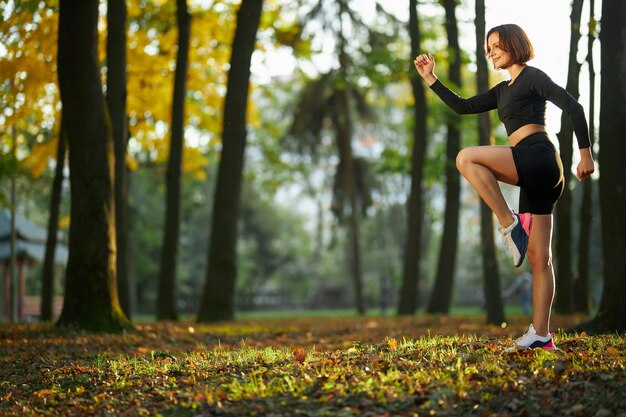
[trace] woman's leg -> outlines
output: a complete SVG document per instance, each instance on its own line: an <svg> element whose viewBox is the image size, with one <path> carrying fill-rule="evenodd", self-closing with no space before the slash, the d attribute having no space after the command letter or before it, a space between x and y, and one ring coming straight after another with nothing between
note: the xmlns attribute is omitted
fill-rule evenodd
<svg viewBox="0 0 626 417"><path fill-rule="evenodd" d="M457 156L456 161L457 168L495 214L501 226L506 227L513 223L514 219L499 186L498 181L514 185L518 184L518 176L511 149L507 146L476 146L462 149Z"/></svg>
<svg viewBox="0 0 626 417"><path fill-rule="evenodd" d="M533 326L538 336L546 336L549 332L549 326L552 303L553 303L555 284L555 278L553 269L551 248L552 226L553 219L551 214L545 215L539 215L533 214L533 227L530 236L528 247L527 254L531 267L533 279Z"/></svg>

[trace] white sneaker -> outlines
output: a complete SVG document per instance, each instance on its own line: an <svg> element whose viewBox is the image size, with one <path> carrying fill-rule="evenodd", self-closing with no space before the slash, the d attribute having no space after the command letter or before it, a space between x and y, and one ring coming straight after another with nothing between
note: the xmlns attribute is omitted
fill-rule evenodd
<svg viewBox="0 0 626 417"><path fill-rule="evenodd" d="M546 350L552 351L557 349L553 342L552 334L548 334L547 336L541 336L537 335L533 325L531 324L527 332L521 337L516 340L514 346L508 348L503 352L507 353L512 352L517 350L530 349L535 349L540 348Z"/></svg>
<svg viewBox="0 0 626 417"><path fill-rule="evenodd" d="M513 257L514 266L519 267L522 263L525 257L528 245L529 237L524 228L518 214L514 213L513 215L514 221L510 226L506 227L499 226L499 230L502 234L503 244L507 253Z"/></svg>

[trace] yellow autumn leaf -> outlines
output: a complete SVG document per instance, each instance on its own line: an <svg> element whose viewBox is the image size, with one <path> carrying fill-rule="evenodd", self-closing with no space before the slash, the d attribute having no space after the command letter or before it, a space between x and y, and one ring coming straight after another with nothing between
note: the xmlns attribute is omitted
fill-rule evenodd
<svg viewBox="0 0 626 417"><path fill-rule="evenodd" d="M61 229L68 229L70 225L70 215L66 215L62 217L60 217L58 223L58 227Z"/></svg>
<svg viewBox="0 0 626 417"><path fill-rule="evenodd" d="M396 339L395 338L391 338L387 340L387 343L389 347L391 350L395 350L397 349L397 345L398 343Z"/></svg>
<svg viewBox="0 0 626 417"><path fill-rule="evenodd" d="M127 152L125 159L125 163L128 170L133 171L137 170L139 166L138 162L133 156L128 153Z"/></svg>
<svg viewBox="0 0 626 417"><path fill-rule="evenodd" d="M30 154L22 162L22 166L28 170L33 178L39 178L47 167L51 159L56 159L57 155L58 139L55 139L42 143L35 144L32 149Z"/></svg>
<svg viewBox="0 0 626 417"><path fill-rule="evenodd" d="M205 168L207 167L208 163L208 158L197 148L189 147L185 146L183 150L183 166L182 168L183 172L190 173L199 179L206 179L207 176Z"/></svg>
<svg viewBox="0 0 626 417"><path fill-rule="evenodd" d="M153 3L158 6L162 6L166 4L169 1L167 0L152 0Z"/></svg>

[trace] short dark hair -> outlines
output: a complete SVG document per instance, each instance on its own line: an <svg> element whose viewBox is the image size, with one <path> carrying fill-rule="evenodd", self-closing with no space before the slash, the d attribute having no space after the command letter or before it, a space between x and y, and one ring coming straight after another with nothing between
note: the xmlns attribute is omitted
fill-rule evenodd
<svg viewBox="0 0 626 417"><path fill-rule="evenodd" d="M534 49L528 37L522 28L515 24L504 24L492 28L488 32L486 38L486 53L489 54L489 48L487 41L491 34L496 33L499 35L499 40L500 48L511 53L514 63L519 64L524 64L534 57Z"/></svg>

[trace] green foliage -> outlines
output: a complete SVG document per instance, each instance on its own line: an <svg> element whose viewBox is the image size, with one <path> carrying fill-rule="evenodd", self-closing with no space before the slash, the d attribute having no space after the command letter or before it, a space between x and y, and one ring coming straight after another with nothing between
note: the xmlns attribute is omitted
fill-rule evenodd
<svg viewBox="0 0 626 417"><path fill-rule="evenodd" d="M407 157L407 155L398 150L388 146L383 151L380 157L380 161L378 165L378 173L397 173L407 175L410 173L410 161Z"/></svg>
<svg viewBox="0 0 626 417"><path fill-rule="evenodd" d="M260 29L262 31L272 28L270 34L278 47L283 46L291 48L295 56L305 58L311 58L313 53L312 46L312 36L304 34L302 23L297 20L286 21L284 16L288 15L284 7L279 7L267 10L262 14Z"/></svg>
<svg viewBox="0 0 626 417"><path fill-rule="evenodd" d="M12 153L0 153L0 181L4 180L12 176L18 172L19 166L19 161L14 157Z"/></svg>
<svg viewBox="0 0 626 417"><path fill-rule="evenodd" d="M128 243L130 248L132 261L131 266L131 275L137 290L137 312L153 311L156 300L156 286L160 266L159 261L161 257L160 250L160 245L162 238L164 211L164 187L162 183L163 170L153 166L146 166L129 173L129 224L130 230Z"/></svg>
<svg viewBox="0 0 626 417"><path fill-rule="evenodd" d="M292 302L293 306L306 302L306 295L310 293L311 279L302 279L309 275L311 250L309 237L303 227L305 220L302 215L291 212L288 208L278 206L274 201L264 198L258 194L251 184L245 184L240 211L241 223L239 276L236 284L240 293L254 294L264 289L284 292Z"/></svg>
<svg viewBox="0 0 626 417"><path fill-rule="evenodd" d="M164 217L165 189L163 183L164 167L151 165L143 166L131 173L129 198L131 231L129 235L132 259L131 263L133 280L137 288L138 303L137 308L140 314L154 313L156 298L157 279L160 268L162 234ZM213 184L211 175L209 181L199 179L193 175L187 174L182 176L181 199L181 221L178 254L179 258L177 276L177 294L181 312L185 314L194 313L199 299L199 288L203 288L209 228L202 226L210 224L210 208L212 200L210 193Z"/></svg>
<svg viewBox="0 0 626 417"><path fill-rule="evenodd" d="M237 286L241 291L254 293L264 288L277 288L283 290L293 298L303 300L311 282L303 279L310 262L310 239L303 227L305 221L298 215L272 201L274 193L267 193L254 181L247 181L242 194L240 214L241 222L238 252L238 275ZM156 289L161 251L161 238L164 207L163 167L148 164L131 173L130 205L131 219L130 240L134 282L137 287L138 299L138 313L143 314L153 314L156 297ZM177 280L178 300L181 313L187 315L196 313L200 295L198 289L203 287L205 278L212 202L216 165L211 165L206 180L201 180L190 174L183 176L181 203L181 226Z"/></svg>

